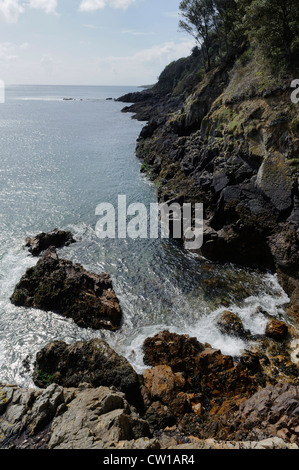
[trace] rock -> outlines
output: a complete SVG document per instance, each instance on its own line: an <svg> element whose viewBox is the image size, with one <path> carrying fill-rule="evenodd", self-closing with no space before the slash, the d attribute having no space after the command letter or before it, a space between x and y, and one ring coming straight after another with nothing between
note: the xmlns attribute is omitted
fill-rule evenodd
<svg viewBox="0 0 299 470"><path fill-rule="evenodd" d="M196 338L191 338L186 335L179 335L166 330L152 337L146 339L143 345L144 359L144 363L151 366L164 365L169 365L174 372L180 372L188 370L192 370L193 365L192 362L193 357L204 350L204 345L198 342Z"/></svg>
<svg viewBox="0 0 299 470"><path fill-rule="evenodd" d="M93 339L89 341L83 341L68 345L61 341L55 341L50 343L37 353L33 377L34 383L39 387L45 388L49 383L53 382L67 388L74 387L78 387L80 383L88 383L93 387L105 386L109 387L113 386L117 389L125 394L129 402L140 408L142 404L139 381L138 376L132 367L126 359L119 355L104 341L100 339Z"/></svg>
<svg viewBox="0 0 299 470"><path fill-rule="evenodd" d="M292 187L293 185L291 171L283 155L277 153L268 155L264 160L259 170L256 182L257 186L271 201L278 211L282 212L290 208L292 204Z"/></svg>
<svg viewBox="0 0 299 470"><path fill-rule="evenodd" d="M279 384L260 391L239 405L237 410L229 409L226 415L221 416L221 432L227 431L227 438L220 440L212 430L207 434L204 420L197 421L200 431L200 438L190 433L182 433L177 426L167 427L161 420L161 426L153 440L148 424L128 403L124 394L112 388L102 387L92 388L87 384L82 384L77 388L66 388L53 384L44 390L36 389L22 389L16 386L0 385L0 449L174 449L178 450L195 449L298 449L298 419L299 415L298 386L291 386L287 384ZM220 418L214 415L210 417L214 423ZM158 412L157 402L152 407ZM167 407L163 406L165 417ZM150 412L145 418L150 418Z"/></svg>
<svg viewBox="0 0 299 470"><path fill-rule="evenodd" d="M150 435L148 425L127 402L124 394L106 387L92 388L83 384L78 388L63 388L53 383L46 390L20 389L15 386L0 386L0 403L5 404L0 413L0 449L94 449L117 448L123 440L124 448L130 446L138 448L143 443L151 448L157 448L158 444L149 439Z"/></svg>
<svg viewBox="0 0 299 470"><path fill-rule="evenodd" d="M34 308L46 311L52 311L68 318L72 318L80 327L85 328L116 330L120 325L122 315L120 305L112 286L112 282L108 274L91 274L78 264L74 264L70 261L58 258L55 249L49 248L42 256L34 267L28 269L15 288L11 300L14 305Z"/></svg>
<svg viewBox="0 0 299 470"><path fill-rule="evenodd" d="M62 230L55 229L56 230L46 233L43 232L39 234L32 238L26 238L25 242L26 244L25 246L29 248L29 252L34 256L38 256L41 252L46 250L51 246L58 248L69 245L76 242L71 232Z"/></svg>
<svg viewBox="0 0 299 470"><path fill-rule="evenodd" d="M230 407L236 406L234 400L244 399L256 392L258 386L254 376L250 376L248 369L239 364L235 364L231 356L222 355L220 351L207 344L204 345L186 335L180 335L163 331L152 338L148 338L144 343L143 348L147 362L154 367L150 370L143 371L143 397L147 410L145 415L154 430L163 425L172 425L174 421L180 425L185 433L199 432L198 427L198 420L203 420L210 412L213 416L222 405L228 400Z"/></svg>
<svg viewBox="0 0 299 470"><path fill-rule="evenodd" d="M284 436L284 440L299 445L298 427L299 423L299 387L285 383L279 383L274 386L269 386L259 391L240 405L238 411L232 414L227 414L226 419L222 418L222 427L228 429L229 438L233 440L255 440L259 441L265 439Z"/></svg>
<svg viewBox="0 0 299 470"><path fill-rule="evenodd" d="M277 341L282 341L287 338L288 334L288 328L286 324L284 322L273 319L267 323L265 334L268 337L273 339Z"/></svg>
<svg viewBox="0 0 299 470"><path fill-rule="evenodd" d="M295 225L291 224L282 224L280 232L272 235L269 239L269 243L272 255L274 259L279 282L290 298L291 304L290 313L299 323L299 268L298 270L299 262L299 232Z"/></svg>
<svg viewBox="0 0 299 470"><path fill-rule="evenodd" d="M260 369L260 361L258 352L248 351L244 351L240 359L240 362L247 368L253 371L259 371Z"/></svg>
<svg viewBox="0 0 299 470"><path fill-rule="evenodd" d="M231 312L226 310L219 317L217 321L217 325L220 330L223 334L227 334L232 336L243 337L243 338L248 336L248 332L245 330L241 320L240 319L237 315Z"/></svg>
<svg viewBox="0 0 299 470"><path fill-rule="evenodd" d="M153 402L154 401L160 401L167 406L173 415L178 416L182 416L187 412L192 410L187 396L183 391L185 386L185 380L180 373L174 373L169 366L157 366L150 370L146 370L143 375L144 380L144 384L148 391Z"/></svg>
<svg viewBox="0 0 299 470"><path fill-rule="evenodd" d="M48 424L55 415L59 405L61 405L64 401L63 388L54 384L53 384L46 388L45 392L40 395L36 400L33 405L31 411L30 423L29 427L30 431L30 435L34 435Z"/></svg>

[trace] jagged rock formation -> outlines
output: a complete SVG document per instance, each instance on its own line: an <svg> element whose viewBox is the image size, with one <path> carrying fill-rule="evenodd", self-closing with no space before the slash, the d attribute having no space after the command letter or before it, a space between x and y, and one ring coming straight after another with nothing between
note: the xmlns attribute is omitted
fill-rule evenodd
<svg viewBox="0 0 299 470"><path fill-rule="evenodd" d="M164 331L144 342L144 361L152 367L138 376L125 358L118 355L104 341L97 339L68 345L60 341L54 341L37 353L33 380L41 388L23 389L16 386L0 385L0 448L11 449L162 449L167 448L188 449L235 448L299 448L299 403L298 368L274 353L269 358L261 352L247 351L237 364L232 357L223 355L209 345L200 343L194 338Z"/></svg>
<svg viewBox="0 0 299 470"><path fill-rule="evenodd" d="M261 350L245 351L239 361L235 362L231 356L224 356L219 350L213 349L209 344L202 344L194 338L164 331L146 340L143 347L145 363L153 367L143 372L143 384L142 391L146 408L145 417L155 431L176 425L184 434L207 438L214 437L226 439L224 432L217 435L219 430L224 431L221 424L226 416L226 412L230 417L230 410L236 410L245 401L270 384L274 387L284 384L290 389L293 397L298 391L298 367L284 356L282 350L275 351L275 344L270 344L267 350L265 342ZM294 429L291 434L296 435ZM268 424L264 427L268 429Z"/></svg>
<svg viewBox="0 0 299 470"><path fill-rule="evenodd" d="M113 289L111 278L107 273L97 274L90 273L78 264L73 264L71 261L59 258L54 248L49 248L42 256L34 267L28 269L15 288L10 301L17 306L31 307L47 311L52 311L66 317L71 318L81 327L86 328L116 330L120 325L122 314L119 302Z"/></svg>
<svg viewBox="0 0 299 470"><path fill-rule="evenodd" d="M31 238L30 237L26 238L25 243L25 247L29 248L29 252L34 256L38 256L41 252L46 250L52 246L56 248L60 248L64 246L67 246L71 244L76 242L71 232L57 229L55 229L52 231L47 233L43 232Z"/></svg>
<svg viewBox="0 0 299 470"><path fill-rule="evenodd" d="M117 446L122 441L130 441L148 437L150 433L147 423L139 417L134 409L128 405L124 394L114 389L104 387L94 388L83 384L78 388L64 388L53 383L46 390L22 389L15 386L0 386L0 448L59 449L99 449ZM148 439L143 439L142 443L144 447L151 444Z"/></svg>
<svg viewBox="0 0 299 470"><path fill-rule="evenodd" d="M36 358L33 377L34 382L38 387L45 388L51 383L55 383L64 387L78 387L80 383L88 383L93 387L105 386L109 387L113 386L126 395L126 399L137 408L142 409L139 379L137 374L127 360L123 357L117 354L106 342L100 339L94 339L89 341L81 341L69 345L61 341L55 341L50 343L37 353Z"/></svg>

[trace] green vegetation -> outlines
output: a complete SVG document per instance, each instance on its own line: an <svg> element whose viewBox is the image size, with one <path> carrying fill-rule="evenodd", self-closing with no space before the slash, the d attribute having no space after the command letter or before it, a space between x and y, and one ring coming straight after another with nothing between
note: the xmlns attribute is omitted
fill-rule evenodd
<svg viewBox="0 0 299 470"><path fill-rule="evenodd" d="M298 2L294 0L182 0L180 4L181 19L179 24L180 28L193 36L201 49L206 72L229 55L233 49L242 43L252 45L261 49L264 55L274 66L278 64L282 67L290 67L298 60L299 44L299 13ZM250 59L253 49L249 47L247 56L242 57L245 61Z"/></svg>
<svg viewBox="0 0 299 470"><path fill-rule="evenodd" d="M39 369L38 369L36 374L39 381L46 387L47 387L53 383L55 382L55 374L46 372Z"/></svg>

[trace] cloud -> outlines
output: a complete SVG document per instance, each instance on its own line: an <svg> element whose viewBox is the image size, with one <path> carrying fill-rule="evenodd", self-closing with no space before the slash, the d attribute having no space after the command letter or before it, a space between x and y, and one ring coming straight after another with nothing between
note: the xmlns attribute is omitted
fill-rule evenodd
<svg viewBox="0 0 299 470"><path fill-rule="evenodd" d="M124 34L129 34L135 36L142 36L155 35L155 33L153 32L144 32L132 30L122 30L121 33Z"/></svg>
<svg viewBox="0 0 299 470"><path fill-rule="evenodd" d="M3 42L5 43L0 43L0 61L3 62L3 61L8 62L14 61L18 59L18 56L14 53L15 49L15 46L12 44L8 42Z"/></svg>
<svg viewBox="0 0 299 470"><path fill-rule="evenodd" d="M23 0L0 0L0 22L10 23L12 24L18 22L19 16L20 14L24 13L26 7L43 10L46 14L53 14L57 15L56 9L57 7L57 0L27 0L26 2Z"/></svg>
<svg viewBox="0 0 299 470"><path fill-rule="evenodd" d="M79 11L82 12L90 12L98 10L103 9L107 6L118 9L123 9L123 10L127 9L130 5L136 2L138 0L82 0L79 6Z"/></svg>
<svg viewBox="0 0 299 470"><path fill-rule="evenodd" d="M92 24L83 24L83 28L84 27L91 29L98 29L98 27Z"/></svg>
<svg viewBox="0 0 299 470"><path fill-rule="evenodd" d="M130 56L119 57L113 56L97 59L97 63L98 71L103 81L113 84L121 84L121 80L123 84L138 84L136 81L140 84L145 83L152 83L156 81L158 76L166 65L173 61L190 54L193 46L194 48L194 41L189 40L179 43L169 42L139 51Z"/></svg>
<svg viewBox="0 0 299 470"><path fill-rule="evenodd" d="M55 14L57 15L56 9L57 7L57 0L29 0L29 7L36 9L40 9L45 11L45 13L50 14Z"/></svg>
<svg viewBox="0 0 299 470"><path fill-rule="evenodd" d="M0 0L0 22L11 23L17 23L20 14L24 12L24 8L20 5L18 0Z"/></svg>

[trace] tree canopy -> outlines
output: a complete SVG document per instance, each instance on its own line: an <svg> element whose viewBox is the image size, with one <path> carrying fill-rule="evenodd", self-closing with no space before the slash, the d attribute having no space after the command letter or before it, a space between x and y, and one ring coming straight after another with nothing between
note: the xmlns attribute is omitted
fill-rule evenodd
<svg viewBox="0 0 299 470"><path fill-rule="evenodd" d="M207 71L211 68L213 59L218 58L228 53L233 46L245 40L255 43L273 63L282 63L290 65L298 56L299 44L299 9L298 0L182 0L179 7L181 16L179 27L193 36L203 52Z"/></svg>

